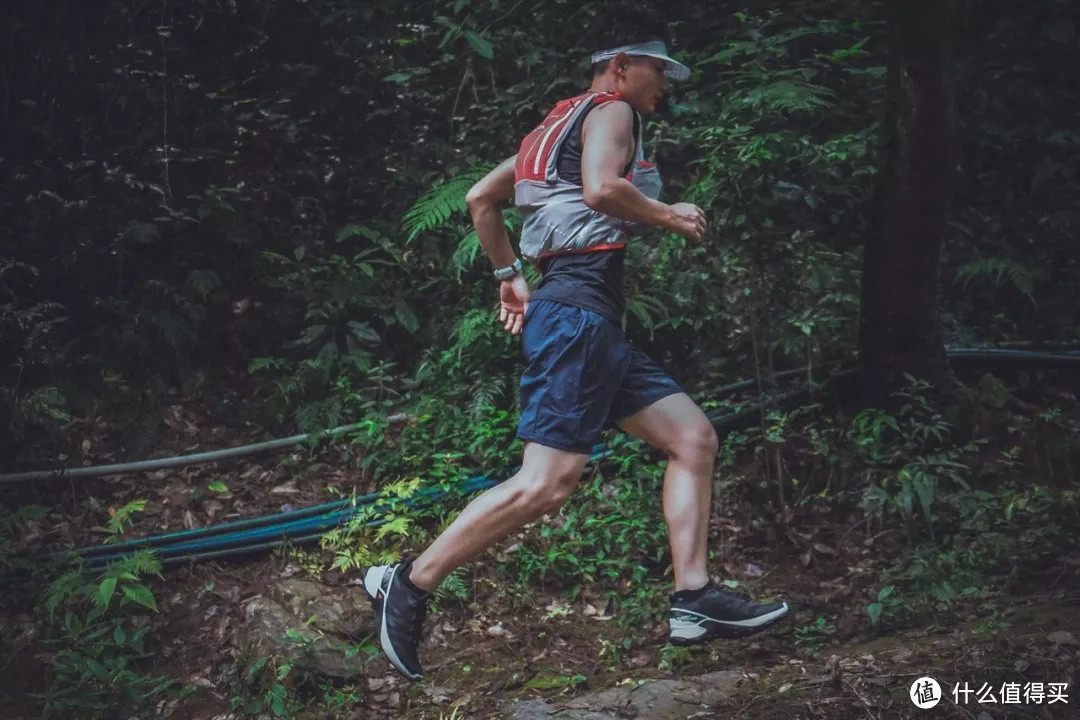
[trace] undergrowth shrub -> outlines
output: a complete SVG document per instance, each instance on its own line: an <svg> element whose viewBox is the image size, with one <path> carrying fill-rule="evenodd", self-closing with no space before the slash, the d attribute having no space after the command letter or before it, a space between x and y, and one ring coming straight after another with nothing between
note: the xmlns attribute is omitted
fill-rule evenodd
<svg viewBox="0 0 1080 720"><path fill-rule="evenodd" d="M40 695L43 717L103 719L165 717L161 714L163 701L184 695L187 691L171 678L148 671L154 664L146 639L151 627L147 612L158 612L155 597L145 581L148 575L160 575L162 563L153 550L146 549L107 563L103 569L88 570L79 565L60 574L48 585L43 606L48 616L47 634L43 641L43 658L50 669L47 689ZM119 509L109 522L110 539L118 538L128 518L144 504L138 500Z"/></svg>
<svg viewBox="0 0 1080 720"><path fill-rule="evenodd" d="M667 598L663 590L670 582L663 571L670 561L667 527L660 502L663 471L663 463L650 459L643 442L632 440L616 446L612 455L600 462L593 472L588 471L571 499L557 511L534 523L510 549L503 548L499 575L510 582L524 586L552 584L574 598L585 586L595 584L606 589L619 614L619 622L631 625L645 618L654 619Z"/></svg>
<svg viewBox="0 0 1080 720"><path fill-rule="evenodd" d="M885 611L894 622L944 610L960 599L983 596L1018 569L1004 562L1023 550L1022 546L1050 548L1066 540L1063 522L1076 498L1075 490L1024 482L1024 467L1013 448L999 451L999 462L1007 462L1010 472L1003 481L996 473L979 473L981 450L991 442L987 437L963 442L955 426L946 420L934 397L934 388L925 381L907 375L907 385L893 395L901 403L894 416L872 407L855 416L846 437L866 468L861 507L880 533L885 531L888 519L900 523L907 533L908 549L881 575L890 590L867 608L875 624Z"/></svg>

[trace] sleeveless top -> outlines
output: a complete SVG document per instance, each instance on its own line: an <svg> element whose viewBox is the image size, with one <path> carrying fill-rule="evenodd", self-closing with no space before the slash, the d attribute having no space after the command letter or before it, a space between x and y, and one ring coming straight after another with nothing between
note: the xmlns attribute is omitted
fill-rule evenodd
<svg viewBox="0 0 1080 720"><path fill-rule="evenodd" d="M619 94L590 92L558 103L545 120L523 140L515 168L515 201L525 218L521 236L522 255L536 264L544 278L530 298L535 300L546 299L590 309L618 324L625 310L624 281L625 246L628 236L639 234L647 228L645 224L627 222L592 209L585 204L581 176L582 126L586 114L599 104L620 99ZM662 185L657 168L644 160L641 116L634 112L636 148L626 176L644 195L657 199Z"/></svg>

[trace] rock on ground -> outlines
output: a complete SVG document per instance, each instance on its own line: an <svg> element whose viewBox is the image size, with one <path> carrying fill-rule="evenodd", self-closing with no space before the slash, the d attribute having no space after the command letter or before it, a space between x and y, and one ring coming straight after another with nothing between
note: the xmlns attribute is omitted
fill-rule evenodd
<svg viewBox="0 0 1080 720"><path fill-rule="evenodd" d="M361 669L365 658L357 653L357 646L350 638L365 634L371 621L367 594L363 589L354 587L332 588L313 582L297 579L287 579L271 587L268 592L249 601L244 608L246 624L237 642L241 650L252 661L262 657L283 657L292 662L295 667L321 676L341 678L355 676Z"/></svg>
<svg viewBox="0 0 1080 720"><path fill-rule="evenodd" d="M555 705L539 700L516 701L510 704L506 716L507 720L623 720L627 718L639 718L651 720L682 720L694 715L697 711L713 706L733 693L741 677L739 673L732 671L718 671L699 676L677 679L664 679L645 682L635 687L619 687L586 694L569 702Z"/></svg>

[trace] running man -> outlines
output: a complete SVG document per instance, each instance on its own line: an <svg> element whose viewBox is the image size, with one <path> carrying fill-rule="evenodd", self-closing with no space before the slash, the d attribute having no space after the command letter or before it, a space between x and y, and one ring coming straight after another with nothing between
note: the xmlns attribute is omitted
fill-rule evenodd
<svg viewBox="0 0 1080 720"><path fill-rule="evenodd" d="M417 651L431 595L449 573L536 519L558 510L576 488L592 448L603 430L614 425L667 453L662 508L669 534L675 583L669 625L672 644L691 645L717 638L748 635L772 625L788 613L787 603L758 604L715 583L707 572L707 546L716 433L701 409L657 363L628 344L620 323L626 307L623 288L625 244L647 227L659 227L698 242L707 229L703 210L689 203L666 204L658 200L661 186L658 168L644 159L642 115L652 113L668 88L668 79L686 80L691 71L668 55L666 43L655 29L629 26L592 55L592 83L586 93L558 102L547 118L522 141L519 153L503 162L470 190L466 199L480 239L500 284L500 321L511 334L521 334L526 365L520 385L522 411L517 434L526 444L520 472L474 499L422 554L395 564L368 568L364 582L375 609L380 643L393 665L410 680L423 676ZM510 243L499 205L513 198L525 217L520 244L522 255L539 266L543 282L531 293Z"/></svg>

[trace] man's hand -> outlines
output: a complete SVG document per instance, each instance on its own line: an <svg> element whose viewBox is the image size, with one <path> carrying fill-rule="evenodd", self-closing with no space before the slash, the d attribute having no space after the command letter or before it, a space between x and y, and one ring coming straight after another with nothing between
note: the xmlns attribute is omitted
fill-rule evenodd
<svg viewBox="0 0 1080 720"><path fill-rule="evenodd" d="M500 285L500 302L499 321L505 324L505 329L515 335L520 334L524 323L524 315L527 308L530 292L526 278L521 272L510 279L502 281Z"/></svg>
<svg viewBox="0 0 1080 720"><path fill-rule="evenodd" d="M694 204L683 202L671 204L672 217L667 225L667 229L685 237L694 242L700 242L707 228L707 224L703 210Z"/></svg>

